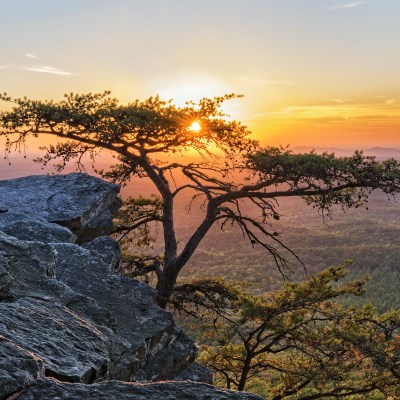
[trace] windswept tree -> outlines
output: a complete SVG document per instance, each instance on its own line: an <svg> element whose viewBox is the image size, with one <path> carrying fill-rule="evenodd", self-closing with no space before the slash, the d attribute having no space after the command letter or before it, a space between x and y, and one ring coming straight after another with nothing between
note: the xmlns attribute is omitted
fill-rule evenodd
<svg viewBox="0 0 400 400"><path fill-rule="evenodd" d="M145 271L154 270L157 277L158 304L164 308L174 290L179 273L187 263L210 228L218 221L222 226L228 222L236 223L252 244L264 247L274 258L278 267L284 272L289 263L281 250L285 249L295 255L284 244L277 233L271 230L266 222L280 217L276 201L283 197L300 197L324 213L329 212L332 206L355 207L361 206L371 190L380 189L389 194L398 193L400 186L400 167L394 159L381 163L360 153L348 158L338 158L331 154L295 154L284 148L260 148L257 143L249 138L249 131L240 122L229 120L221 110L222 103L236 96L232 95L201 100L197 103L189 102L182 108L156 97L122 106L107 91L102 94L68 95L61 102L12 99L5 94L0 99L14 105L11 111L0 113L0 135L6 138L6 158L15 150L23 150L28 137L56 136L61 139L60 144L48 146L40 161L47 165L57 159L56 169L60 172L68 162L73 161L80 165L85 154L94 157L102 148L117 154L118 163L103 175L121 184L128 182L134 176L151 180L160 199L153 207L147 203L145 213L124 218L131 226L126 225L124 233L128 234L133 229L145 229L151 221L159 221L162 226L164 241L164 258L143 265ZM175 229L174 206L177 196L186 191L196 199L201 199L205 211L203 218L179 251ZM197 152L201 158L199 162L163 162L158 159L167 154L182 154L189 150ZM260 212L259 217L248 216L243 207L245 201L251 202ZM180 185L174 178L178 175L185 176L185 181Z"/></svg>

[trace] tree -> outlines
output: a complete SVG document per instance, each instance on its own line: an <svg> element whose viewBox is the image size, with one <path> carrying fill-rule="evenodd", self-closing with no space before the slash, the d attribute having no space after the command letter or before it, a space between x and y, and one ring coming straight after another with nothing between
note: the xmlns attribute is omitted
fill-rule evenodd
<svg viewBox="0 0 400 400"><path fill-rule="evenodd" d="M346 283L335 283L346 277L348 263L325 270L303 282L285 284L283 288L264 295L253 295L237 287L227 286L227 291L237 300L234 312L228 308L218 314L218 329L210 329L208 339L217 338L216 345L203 345L201 361L215 372L215 382L230 389L251 390L258 386L258 394L268 393L268 398L276 400L287 399L352 398L357 395L361 398L382 398L391 395L397 398L400 392L400 311L393 311L379 315L372 306L344 308L334 301L344 295L361 295L364 291L365 279Z"/></svg>
<svg viewBox="0 0 400 400"><path fill-rule="evenodd" d="M269 228L267 221L280 218L276 202L283 197L300 197L324 213L329 213L332 206L357 207L363 204L371 190L380 189L391 195L399 191L400 167L394 159L381 163L360 153L348 158L338 158L331 154L294 154L286 148L260 148L256 142L248 138L249 132L240 122L229 120L221 110L222 103L236 96L230 95L201 100L196 104L190 101L183 107L176 106L171 102L165 102L156 97L141 101L137 100L127 105L119 105L117 99L111 98L109 91L101 94L68 95L60 102L10 98L6 94L0 95L2 101L14 103L14 109L0 114L0 135L6 138L6 159L13 150L24 151L27 137L53 135L62 139L62 143L45 147L46 153L39 161L46 165L54 160L61 160L54 166L60 172L68 162L74 160L80 168L85 154L93 158L103 148L116 154L119 162L103 175L123 185L133 176L151 179L161 200L161 208L157 205L154 211L148 206L146 218L131 217L134 229L145 227L152 221L160 221L163 229L164 245L164 257L144 266L146 271L153 269L157 276L158 304L164 308L173 292L179 274L211 227L218 221L222 227L229 222L237 224L253 246L262 246L273 256L279 269L284 273L289 264L288 260L279 249L285 249L296 256L280 239L279 234ZM174 206L177 196L185 191L192 193L192 199L202 199L205 216L179 252L175 229ZM191 148L201 156L200 162L163 162L157 159L163 155L182 154ZM248 216L243 210L243 200L251 202L260 212L259 218ZM184 183L176 184L175 178L180 173L185 179ZM126 225L125 232L132 230Z"/></svg>

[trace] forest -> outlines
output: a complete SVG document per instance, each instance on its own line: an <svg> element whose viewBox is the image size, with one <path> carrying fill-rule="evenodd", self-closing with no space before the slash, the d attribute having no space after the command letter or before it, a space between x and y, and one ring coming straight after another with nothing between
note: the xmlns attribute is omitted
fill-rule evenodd
<svg viewBox="0 0 400 400"><path fill-rule="evenodd" d="M384 194L375 194L369 199L368 209L349 210L345 213L340 209L336 209L332 218L323 218L317 211L298 200L286 199L280 202L281 220L273 222L273 229L282 233L281 239L300 256L306 267L306 272L301 265L297 264L289 278L295 280L303 279L307 274L312 274L348 259L353 261L349 278L360 278L368 274L370 278L365 295L356 301L361 303L372 302L381 312L400 307L400 220L399 205L395 200L389 201ZM188 268L184 273L185 277L206 275L230 277L235 280L245 280L255 285L259 290L266 291L278 288L282 281L282 276L274 266L273 262L261 248L252 248L235 227L231 226L222 231L218 226L211 230L194 256ZM183 233L189 228L191 219L197 217L191 213L181 219L183 225L179 227Z"/></svg>

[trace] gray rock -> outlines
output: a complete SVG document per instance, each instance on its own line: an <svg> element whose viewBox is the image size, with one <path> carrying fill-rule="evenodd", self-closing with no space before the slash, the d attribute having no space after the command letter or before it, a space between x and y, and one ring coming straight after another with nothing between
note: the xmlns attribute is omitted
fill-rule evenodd
<svg viewBox="0 0 400 400"><path fill-rule="evenodd" d="M218 390L208 385L185 382L167 382L156 384L126 384L112 380L131 381L152 381L174 379L198 381L210 381L210 371L193 362L196 351L194 344L175 324L170 314L156 306L154 290L143 283L115 274L119 268L121 256L118 244L108 237L96 237L112 229L111 211L121 205L117 197L118 187L85 174L72 174L61 176L36 176L0 182L0 399L77 399L81 398L104 399L242 399L257 399L258 397L245 394Z"/></svg>
<svg viewBox="0 0 400 400"><path fill-rule="evenodd" d="M212 378L212 371L208 368L195 362L190 364L187 368L175 376L173 380L182 381L188 381L201 382L205 383L212 384L213 379Z"/></svg>
<svg viewBox="0 0 400 400"><path fill-rule="evenodd" d="M121 260L121 253L119 244L111 238L106 236L102 236L96 238L93 240L82 245L83 248L89 250L91 254L94 254L102 259L102 262L107 265L108 272L114 272L118 270L120 266Z"/></svg>
<svg viewBox="0 0 400 400"><path fill-rule="evenodd" d="M46 376L50 376L66 382L75 382L90 383L107 379L120 379L126 377L126 368L130 369L131 375L137 366L137 360L131 357L131 366L127 365L128 344L123 350L122 341L118 342L123 369L115 357L117 348L113 347L113 333L104 328L82 318L60 304L40 299L25 298L13 303L0 303L0 334L31 353L43 360ZM110 355L114 356L112 363Z"/></svg>
<svg viewBox="0 0 400 400"><path fill-rule="evenodd" d="M182 332L180 328L175 327L174 332L174 340L172 341L166 346L160 349L149 357L139 373L142 373L140 380L147 381L175 380L175 375L189 366L194 361L197 351L192 339Z"/></svg>
<svg viewBox="0 0 400 400"><path fill-rule="evenodd" d="M55 277L56 255L54 248L50 245L39 242L29 242L19 240L0 231L0 252L2 255L2 266L9 276L12 277L12 283L8 290L13 298L19 298L28 295L48 295L47 289L43 292L42 284L46 285L49 279Z"/></svg>
<svg viewBox="0 0 400 400"><path fill-rule="evenodd" d="M99 239L93 243L89 243L82 247L72 244L59 243L53 244L57 252L57 278L76 292L96 300L99 306L109 311L115 321L115 332L129 342L133 353L141 362L141 370L137 372L136 380L144 380L170 379L178 372L183 369L193 361L196 351L193 341L189 339L176 327L171 314L154 304L154 291L144 283L118 275L110 275L116 257L106 257L100 253L114 247L109 239ZM99 244L104 243L103 249Z"/></svg>
<svg viewBox="0 0 400 400"><path fill-rule="evenodd" d="M36 380L45 377L43 362L42 360L26 350L17 345L3 336L0 336L0 400L6 399L13 394L32 384Z"/></svg>
<svg viewBox="0 0 400 400"><path fill-rule="evenodd" d="M81 235L80 243L86 242L94 239L99 236L109 235L112 231L114 226L113 223L112 212L109 210L105 210L89 221L88 225L85 225L84 234L84 240L82 240L83 235ZM120 207L121 203L117 203L111 207L112 210L116 210Z"/></svg>
<svg viewBox="0 0 400 400"><path fill-rule="evenodd" d="M0 220L9 212L20 213L45 222L54 222L68 228L77 235L80 243L92 239L95 231L99 231L103 234L112 230L112 223L110 219L110 211L117 209L121 203L117 196L120 187L84 173L75 173L66 175L48 176L41 175L0 181L0 207L3 211L0 215ZM88 226L88 232L84 231Z"/></svg>
<svg viewBox="0 0 400 400"><path fill-rule="evenodd" d="M10 267L10 261L7 257L6 253L2 251L0 251L0 300L4 300L10 297L10 289L14 279L8 272Z"/></svg>
<svg viewBox="0 0 400 400"><path fill-rule="evenodd" d="M21 240L32 241L39 241L44 243L61 242L65 242L74 243L76 240L76 236L68 229L57 224L38 220L19 213L7 212L0 217L0 230L8 234Z"/></svg>
<svg viewBox="0 0 400 400"><path fill-rule="evenodd" d="M75 384L62 384L54 380L40 380L34 385L26 389L19 395L18 400L57 400L61 399L66 400L88 399L97 400L108 400L112 399L125 400L224 400L261 400L258 396L246 393L223 390L218 389L210 385L190 382L169 382L146 384L131 384L112 381L89 385Z"/></svg>
<svg viewBox="0 0 400 400"><path fill-rule="evenodd" d="M75 292L65 284L55 279L56 271L56 250L52 245L39 242L32 242L22 241L8 235L0 231L0 300L14 301L20 298L29 296L46 298L58 301L81 315L97 323L111 327L113 321L108 310L102 309L94 300Z"/></svg>

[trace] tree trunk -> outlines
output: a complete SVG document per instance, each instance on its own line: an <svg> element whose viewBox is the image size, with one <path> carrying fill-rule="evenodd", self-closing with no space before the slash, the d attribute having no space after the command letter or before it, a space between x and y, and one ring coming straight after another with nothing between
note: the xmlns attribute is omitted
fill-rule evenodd
<svg viewBox="0 0 400 400"><path fill-rule="evenodd" d="M169 299L173 293L176 281L176 277L168 273L164 270L158 277L158 281L156 286L157 294L156 301L158 306L164 309L166 308Z"/></svg>
<svg viewBox="0 0 400 400"><path fill-rule="evenodd" d="M243 391L247 382L248 372L249 374L251 362L252 360L252 356L249 354L247 354L243 364L242 371L237 389L239 391Z"/></svg>

